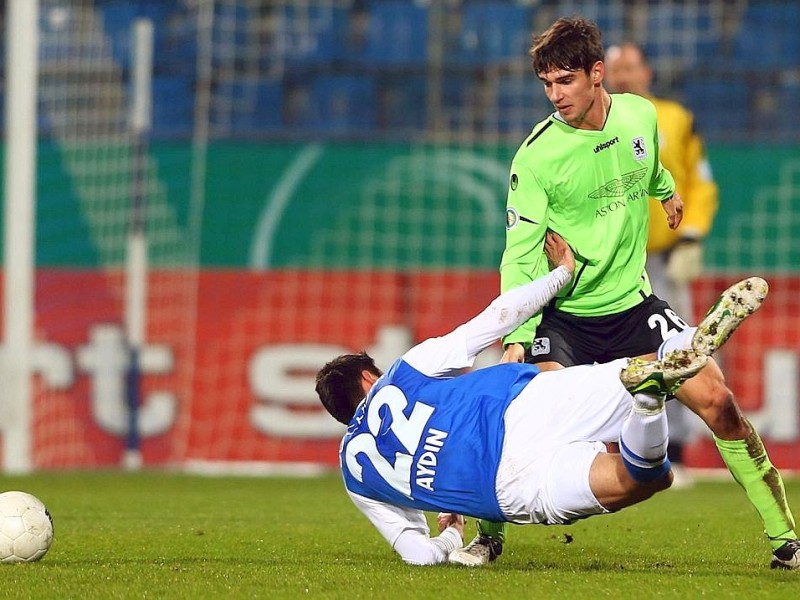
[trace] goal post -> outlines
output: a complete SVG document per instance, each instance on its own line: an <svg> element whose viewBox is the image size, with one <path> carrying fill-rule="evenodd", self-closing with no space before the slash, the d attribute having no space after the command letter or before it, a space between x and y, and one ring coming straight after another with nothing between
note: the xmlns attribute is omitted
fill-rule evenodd
<svg viewBox="0 0 800 600"><path fill-rule="evenodd" d="M6 137L4 203L5 213L4 238L4 336L2 358L2 404L3 468L10 473L25 473L31 471L31 408L34 307L34 237L35 225L37 112L36 107L39 0L8 0L7 5L6 48L6 89L10 91L6 103Z"/></svg>

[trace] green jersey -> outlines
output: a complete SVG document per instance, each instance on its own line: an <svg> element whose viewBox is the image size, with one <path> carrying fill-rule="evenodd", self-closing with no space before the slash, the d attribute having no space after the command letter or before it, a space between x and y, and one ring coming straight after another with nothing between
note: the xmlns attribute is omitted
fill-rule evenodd
<svg viewBox="0 0 800 600"><path fill-rule="evenodd" d="M617 313L639 304L651 291L645 268L648 227L648 196L664 201L672 197L675 188L672 176L660 163L655 109L649 100L633 94L614 94L605 125L600 131L577 129L565 123L554 114L536 125L528 138L519 148L512 162L506 211L506 245L500 267L502 292L543 276L549 270L543 247L546 231L550 229L560 234L574 250L576 267L572 282L555 300L557 309L579 316L597 316ZM504 342L530 343L542 315L537 315L505 338Z"/></svg>

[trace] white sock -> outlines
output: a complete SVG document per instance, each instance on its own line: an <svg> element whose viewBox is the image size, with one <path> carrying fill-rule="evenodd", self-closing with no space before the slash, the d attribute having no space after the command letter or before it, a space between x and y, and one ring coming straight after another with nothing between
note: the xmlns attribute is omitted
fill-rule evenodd
<svg viewBox="0 0 800 600"><path fill-rule="evenodd" d="M633 478L640 481L650 481L659 477L667 472L670 468L670 464L667 458L668 428L666 413L663 409L663 400L650 398L653 403L660 403L660 408L648 408L642 405L646 404L644 394L637 394L633 408L623 424L619 441L620 445L620 450L625 466Z"/></svg>
<svg viewBox="0 0 800 600"><path fill-rule="evenodd" d="M657 351L657 357L659 360L663 358L666 353L675 350L691 350L692 348L691 341L697 328L695 327L690 327L684 330L683 330L662 342Z"/></svg>
<svg viewBox="0 0 800 600"><path fill-rule="evenodd" d="M637 393L633 395L633 410L643 414L655 414L665 409L665 396L655 396L643 393Z"/></svg>

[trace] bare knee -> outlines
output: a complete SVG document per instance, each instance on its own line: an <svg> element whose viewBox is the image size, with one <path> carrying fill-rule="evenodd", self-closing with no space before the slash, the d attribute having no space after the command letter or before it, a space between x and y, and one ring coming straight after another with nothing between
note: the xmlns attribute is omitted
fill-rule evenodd
<svg viewBox="0 0 800 600"><path fill-rule="evenodd" d="M610 502L611 506L606 506L607 509L614 511L633 505L648 499L657 493L667 489L672 485L673 479L673 474L671 469L659 477L650 481L645 482L636 480L632 478L628 479L624 495L615 502Z"/></svg>
<svg viewBox="0 0 800 600"><path fill-rule="evenodd" d="M600 504L610 511L617 511L650 498L655 494L670 487L673 480L672 472L668 471L653 480L645 482L634 479L628 471L619 455L600 454L593 465L590 475L590 482L592 490Z"/></svg>

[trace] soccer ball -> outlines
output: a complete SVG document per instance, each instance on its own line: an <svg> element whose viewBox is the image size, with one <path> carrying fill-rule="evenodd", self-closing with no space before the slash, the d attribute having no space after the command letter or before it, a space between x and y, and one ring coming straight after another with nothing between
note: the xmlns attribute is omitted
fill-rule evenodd
<svg viewBox="0 0 800 600"><path fill-rule="evenodd" d="M45 505L36 497L25 492L17 491L0 492L0 562L5 563L34 562L42 558L48 551L52 542L54 531L51 517Z"/></svg>

